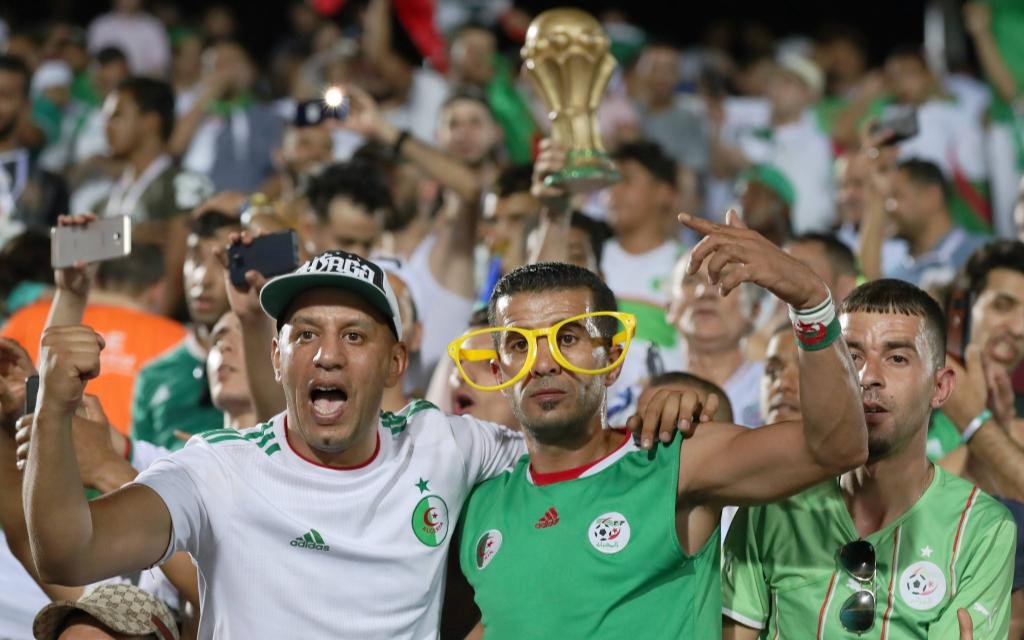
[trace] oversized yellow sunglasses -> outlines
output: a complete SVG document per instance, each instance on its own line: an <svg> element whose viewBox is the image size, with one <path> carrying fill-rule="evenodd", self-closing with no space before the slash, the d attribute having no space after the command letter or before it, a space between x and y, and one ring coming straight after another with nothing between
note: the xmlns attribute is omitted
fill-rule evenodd
<svg viewBox="0 0 1024 640"><path fill-rule="evenodd" d="M500 390L514 384L526 376L536 359L538 350L537 343L540 337L546 338L550 354L561 367L580 374L597 375L613 370L624 360L636 330L636 319L634 315L622 312L601 311L582 314L568 318L546 328L528 329L517 327L494 327L470 331L448 343L448 353L465 381L473 388L484 391ZM495 385L496 374L493 364L507 372L516 371L515 375ZM623 348L613 362L607 363L611 348L619 344Z"/></svg>

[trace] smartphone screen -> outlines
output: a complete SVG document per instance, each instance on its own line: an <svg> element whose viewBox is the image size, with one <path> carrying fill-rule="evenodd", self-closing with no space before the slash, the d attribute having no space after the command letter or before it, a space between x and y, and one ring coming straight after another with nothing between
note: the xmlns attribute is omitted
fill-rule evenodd
<svg viewBox="0 0 1024 640"><path fill-rule="evenodd" d="M947 318L947 353L963 365L965 357L965 349L969 342L969 320L970 310L969 291L963 286L955 286L948 299L946 314Z"/></svg>

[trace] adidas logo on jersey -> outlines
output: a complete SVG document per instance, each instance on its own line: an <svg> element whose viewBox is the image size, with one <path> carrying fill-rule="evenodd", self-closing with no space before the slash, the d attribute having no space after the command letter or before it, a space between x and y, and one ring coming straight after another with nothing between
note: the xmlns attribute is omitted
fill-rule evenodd
<svg viewBox="0 0 1024 640"><path fill-rule="evenodd" d="M309 531L301 536L297 537L290 542L290 546L319 551L329 551L330 547L324 541L320 533L314 529L310 529Z"/></svg>
<svg viewBox="0 0 1024 640"><path fill-rule="evenodd" d="M539 529L553 526L559 523L559 516L555 508L551 507L538 521L535 525L535 528Z"/></svg>

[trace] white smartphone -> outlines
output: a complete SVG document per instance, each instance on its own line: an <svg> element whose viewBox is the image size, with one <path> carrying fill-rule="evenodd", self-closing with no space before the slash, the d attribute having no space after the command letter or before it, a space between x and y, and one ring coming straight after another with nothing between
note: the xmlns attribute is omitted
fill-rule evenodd
<svg viewBox="0 0 1024 640"><path fill-rule="evenodd" d="M101 218L84 226L61 226L51 228L51 267L60 268L73 266L77 262L89 263L119 258L131 254L131 220L129 216L117 216L106 218Z"/></svg>

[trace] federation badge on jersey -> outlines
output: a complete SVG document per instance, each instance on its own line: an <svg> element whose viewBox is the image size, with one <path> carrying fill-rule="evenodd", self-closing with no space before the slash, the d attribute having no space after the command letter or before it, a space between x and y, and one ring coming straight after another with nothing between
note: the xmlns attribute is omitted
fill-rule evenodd
<svg viewBox="0 0 1024 640"><path fill-rule="evenodd" d="M610 512L599 516L591 523L588 533L589 541L594 548L605 554L613 554L617 553L626 547L630 539L630 527L628 522L622 514L617 512Z"/></svg>
<svg viewBox="0 0 1024 640"><path fill-rule="evenodd" d="M932 609L942 601L946 593L946 579L941 569L933 563L928 561L919 561L907 567L900 577L899 583L900 595L907 605L916 610L925 610Z"/></svg>
<svg viewBox="0 0 1024 640"><path fill-rule="evenodd" d="M477 541L475 558L477 568L481 570L488 566L500 549L502 541L502 533L494 528L483 533Z"/></svg>
<svg viewBox="0 0 1024 640"><path fill-rule="evenodd" d="M447 506L444 500L436 495L428 495L420 500L414 509L411 520L412 531L418 539L427 546L435 547L441 545L446 538L449 528L449 515Z"/></svg>

